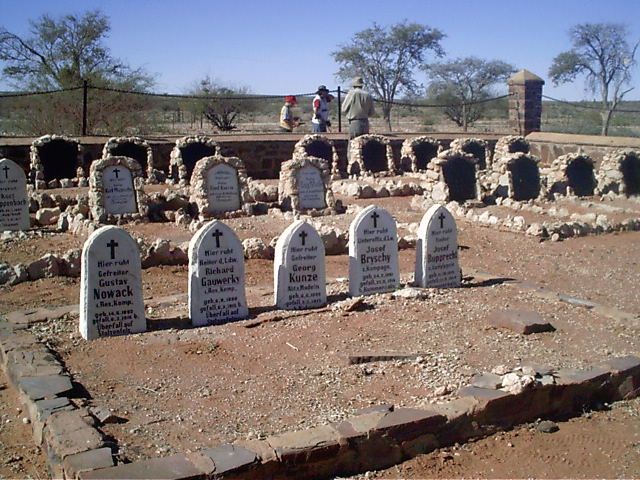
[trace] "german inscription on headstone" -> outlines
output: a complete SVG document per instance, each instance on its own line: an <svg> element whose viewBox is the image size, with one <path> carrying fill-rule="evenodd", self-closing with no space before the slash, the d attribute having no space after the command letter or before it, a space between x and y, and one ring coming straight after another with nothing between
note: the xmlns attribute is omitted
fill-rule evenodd
<svg viewBox="0 0 640 480"><path fill-rule="evenodd" d="M459 266L458 257L457 230L455 220L449 211L441 205L433 205L425 214L419 226L416 250L415 281L419 286L427 288L442 288L459 287L461 282L461 271Z"/></svg>
<svg viewBox="0 0 640 480"><path fill-rule="evenodd" d="M241 242L232 230L222 222L214 220L197 231L189 245L189 315L194 326L216 325L246 318L248 313L245 291L244 256Z"/></svg>
<svg viewBox="0 0 640 480"><path fill-rule="evenodd" d="M308 165L299 169L296 173L299 198L299 209L322 209L326 208L326 189L319 169L313 166Z"/></svg>
<svg viewBox="0 0 640 480"><path fill-rule="evenodd" d="M112 226L105 226L95 231L86 241L82 252L81 263L80 332L83 337L88 340L100 337L131 334L146 331L146 323L142 293L141 266L138 245L125 230Z"/></svg>
<svg viewBox="0 0 640 480"><path fill-rule="evenodd" d="M217 164L207 171L207 194L210 212L222 212L239 210L241 208L239 184L237 171L232 167L226 164Z"/></svg>
<svg viewBox="0 0 640 480"><path fill-rule="evenodd" d="M103 174L104 202L104 206L106 213L115 215L137 213L136 194L133 183L133 179L130 169L119 165L104 167Z"/></svg>
<svg viewBox="0 0 640 480"><path fill-rule="evenodd" d="M9 230L25 230L30 227L29 210L29 203L27 199L26 188L26 180L24 172L16 163L8 159L4 158L0 160L0 231Z"/></svg>
<svg viewBox="0 0 640 480"><path fill-rule="evenodd" d="M274 286L276 306L281 309L292 310L297 310L323 307L326 303L325 251L323 242L316 230L308 223L300 220L293 223L281 234L276 244L274 270Z"/></svg>
<svg viewBox="0 0 640 480"><path fill-rule="evenodd" d="M400 281L398 258L397 231L396 222L390 214L382 208L372 205L362 210L351 223L349 230L349 291L352 296L359 296L396 290Z"/></svg>

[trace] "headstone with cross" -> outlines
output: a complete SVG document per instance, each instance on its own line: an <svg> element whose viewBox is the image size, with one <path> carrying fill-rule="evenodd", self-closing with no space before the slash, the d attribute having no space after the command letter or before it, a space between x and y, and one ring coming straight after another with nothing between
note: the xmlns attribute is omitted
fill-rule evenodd
<svg viewBox="0 0 640 480"><path fill-rule="evenodd" d="M302 221L296 221L288 227L279 237L275 249L274 272L274 293L276 306L281 309L290 310L297 310L324 307L326 303L325 249L321 238L315 229L309 223Z"/></svg>
<svg viewBox="0 0 640 480"><path fill-rule="evenodd" d="M0 160L0 231L11 230L25 230L30 227L29 208L29 202L27 198L26 185L26 178L24 172L21 167L9 159L4 158Z"/></svg>
<svg viewBox="0 0 640 480"><path fill-rule="evenodd" d="M351 223L349 230L349 291L352 296L359 296L392 291L398 288L400 277L399 273L397 229L395 220L385 209L372 205L362 210Z"/></svg>
<svg viewBox="0 0 640 480"><path fill-rule="evenodd" d="M134 188L132 172L127 168L121 165L106 166L102 172L102 183L104 191L104 195L103 200L106 213L113 215L132 214L138 212L135 189Z"/></svg>
<svg viewBox="0 0 640 480"><path fill-rule="evenodd" d="M125 230L112 226L105 226L92 233L87 240L83 248L81 260L80 313L80 334L87 340L108 336L132 334L146 331L146 323L142 292L142 278L140 256L137 244Z"/></svg>
<svg viewBox="0 0 640 480"><path fill-rule="evenodd" d="M461 271L459 266L456 222L450 212L444 207L440 205L433 205L424 215L418 229L417 236L415 274L415 281L419 286L427 288L444 288L459 287L461 283Z"/></svg>
<svg viewBox="0 0 640 480"><path fill-rule="evenodd" d="M189 315L194 326L216 325L246 318L248 314L245 290L244 256L242 244L233 231L226 225L217 219L206 224L196 232L189 244L189 280L188 291Z"/></svg>
<svg viewBox="0 0 640 480"><path fill-rule="evenodd" d="M239 182L237 170L231 166L225 163L219 163L210 168L206 174L207 184L206 183L208 204L208 212L211 214L230 211L235 211L241 209L241 199Z"/></svg>
<svg viewBox="0 0 640 480"><path fill-rule="evenodd" d="M326 190L320 169L310 165L299 168L295 174L296 178L296 185L298 193L299 207L301 210L316 209L323 209L327 207L326 200Z"/></svg>

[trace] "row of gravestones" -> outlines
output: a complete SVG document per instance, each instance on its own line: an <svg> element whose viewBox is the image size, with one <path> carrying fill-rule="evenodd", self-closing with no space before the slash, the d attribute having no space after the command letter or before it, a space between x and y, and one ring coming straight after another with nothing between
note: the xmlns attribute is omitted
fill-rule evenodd
<svg viewBox="0 0 640 480"><path fill-rule="evenodd" d="M141 168L136 161L127 157L109 157L92 163L89 198L92 212L95 219L102 222L110 215L145 214L146 208L141 178ZM239 210L247 199L246 174L242 163L238 158L207 157L199 161L195 171L198 180L192 186L192 200L196 202L201 212L207 216L219 213ZM325 160L311 158L288 162L284 165L293 164L292 168L283 168L282 175L287 181L283 181L280 189L296 199L294 207L301 210L320 209L333 206L333 197L330 193L330 174ZM14 161L0 158L0 231L29 229L28 203L25 173Z"/></svg>
<svg viewBox="0 0 640 480"><path fill-rule="evenodd" d="M81 261L80 332L85 339L142 332L147 329L142 293L141 263L137 244L125 230L111 226L105 226L95 231L84 244ZM219 220L213 220L196 232L189 244L189 269L188 292L189 315L193 326L215 325L245 318L249 315L245 292L244 258L242 244L233 231ZM310 223L299 220L287 227L277 240L274 264L274 299L277 308L288 310L319 308L327 304L324 246L320 236ZM351 223L349 231L349 291L353 297L393 291L400 286L396 222L385 209L372 205L362 210ZM442 206L434 205L425 214L419 226L415 270L415 283L421 287L447 288L460 286L461 274L458 261L457 228L452 215Z"/></svg>

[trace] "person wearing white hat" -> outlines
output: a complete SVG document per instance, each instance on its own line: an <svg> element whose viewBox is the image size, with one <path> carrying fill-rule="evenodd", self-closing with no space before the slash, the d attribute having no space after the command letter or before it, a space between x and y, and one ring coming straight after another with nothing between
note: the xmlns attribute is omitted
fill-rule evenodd
<svg viewBox="0 0 640 480"><path fill-rule="evenodd" d="M375 114L373 100L369 93L362 89L364 83L362 77L358 76L353 79L352 86L353 88L348 92L342 105L342 111L345 115L349 123L349 138L352 139L365 134L369 134L369 117Z"/></svg>

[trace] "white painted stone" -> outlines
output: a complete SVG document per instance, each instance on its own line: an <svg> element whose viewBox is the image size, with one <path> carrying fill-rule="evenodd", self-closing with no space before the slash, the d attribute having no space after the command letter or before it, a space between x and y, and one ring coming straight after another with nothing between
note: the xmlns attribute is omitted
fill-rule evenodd
<svg viewBox="0 0 640 480"><path fill-rule="evenodd" d="M189 244L189 284L188 288L189 308L189 315L194 326L219 325L230 321L243 319L248 316L245 288L244 257L242 245L235 233L226 225L217 219L206 224L196 232Z"/></svg>
<svg viewBox="0 0 640 480"><path fill-rule="evenodd" d="M123 335L147 331L142 292L141 269L140 255L137 244L125 230L112 226L105 226L92 233L84 244L81 260L80 325L80 334L87 340L108 336Z"/></svg>
<svg viewBox="0 0 640 480"><path fill-rule="evenodd" d="M207 194L209 205L209 213L232 211L241 209L240 192L237 171L231 166L227 164L221 163L211 167L207 173Z"/></svg>
<svg viewBox="0 0 640 480"><path fill-rule="evenodd" d="M385 209L371 205L360 211L352 222L349 229L349 287L350 295L357 296L393 291L398 288L400 279L398 259L398 249L396 221Z"/></svg>
<svg viewBox="0 0 640 480"><path fill-rule="evenodd" d="M326 193L320 170L313 166L308 165L299 169L296 173L299 198L299 205L300 209L322 209L326 208Z"/></svg>
<svg viewBox="0 0 640 480"><path fill-rule="evenodd" d="M276 306L281 309L290 310L297 310L324 307L326 302L325 249L321 238L315 229L307 222L300 220L290 225L280 236L277 241L275 251L274 274L274 292Z"/></svg>
<svg viewBox="0 0 640 480"><path fill-rule="evenodd" d="M136 194L133 183L133 178L130 170L122 165L106 166L103 171L104 205L106 213L115 215L137 213L138 209L136 202Z"/></svg>
<svg viewBox="0 0 640 480"><path fill-rule="evenodd" d="M25 230L30 227L29 210L29 202L27 198L26 187L26 178L24 172L21 167L9 159L4 158L0 160L0 231L11 230Z"/></svg>
<svg viewBox="0 0 640 480"><path fill-rule="evenodd" d="M418 236L416 248L415 281L419 286L427 288L442 288L459 287L461 282L461 273L458 260L457 228L454 218L448 210L440 205L432 205L424 215L418 229Z"/></svg>

